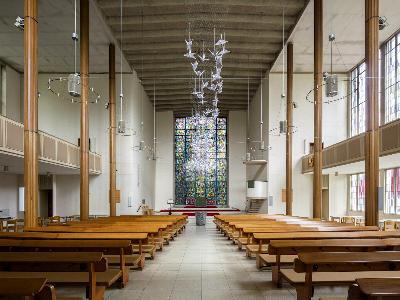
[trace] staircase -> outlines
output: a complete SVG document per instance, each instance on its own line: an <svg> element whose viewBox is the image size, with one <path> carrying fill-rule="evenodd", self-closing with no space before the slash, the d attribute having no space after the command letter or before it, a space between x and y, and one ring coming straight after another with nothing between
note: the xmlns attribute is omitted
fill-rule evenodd
<svg viewBox="0 0 400 300"><path fill-rule="evenodd" d="M259 213L260 209L262 206L265 199L248 199L248 203L247 212L250 214L255 214Z"/></svg>

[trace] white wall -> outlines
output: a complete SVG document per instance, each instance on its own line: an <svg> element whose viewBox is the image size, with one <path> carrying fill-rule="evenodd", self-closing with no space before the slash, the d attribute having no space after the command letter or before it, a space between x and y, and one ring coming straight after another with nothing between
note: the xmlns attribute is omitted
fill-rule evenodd
<svg viewBox="0 0 400 300"><path fill-rule="evenodd" d="M250 151L251 155L251 159L262 160L269 160L269 156L268 147L270 146L269 125L270 114L269 113L269 79L267 73L262 82L262 89L260 85L256 93L250 103L249 112L249 123L247 132L248 140L248 147L247 151ZM269 170L268 166L252 166L246 165L246 180L267 181L267 192L268 190L268 184ZM260 212L268 213L268 201L265 201L260 210ZM260 152L260 146L261 134L265 144L265 150ZM263 123L263 128L261 133L260 126L261 120ZM262 115L261 112L261 106L262 108Z"/></svg>
<svg viewBox="0 0 400 300"><path fill-rule="evenodd" d="M303 216L311 216L312 212L312 175L305 175L301 174L301 157L309 153L308 144L313 141L313 104L306 101L306 95L313 87L313 74L294 74L293 100L299 105L293 112L293 120L296 132L293 135L293 214ZM273 197L273 205L268 212L273 213L285 213L285 204L281 200L281 193L284 188L286 183L285 170L285 135L278 136L270 135L269 168L269 195ZM340 101L323 105L323 140L326 147L347 138L347 103L344 99ZM282 79L281 74L274 73L269 75L269 110L270 120L269 125L270 129L278 127L280 119L285 119L282 115L280 102L282 90ZM332 180L332 189L335 189L336 193L330 192L330 206L332 210L338 210L342 205L341 194L343 198L347 195L346 188L346 184L337 178ZM340 92L343 94L347 92L347 85L343 82L339 88ZM285 114L285 108L282 113Z"/></svg>
<svg viewBox="0 0 400 300"><path fill-rule="evenodd" d="M154 162L148 159L149 155L147 151L140 152L133 149L144 139L146 146L152 146L153 121L152 106L145 93L135 73L123 75L124 93L124 117L128 128L132 129L135 135L125 137L117 136L117 189L121 189L121 202L118 206L118 213L123 214L135 214L143 198L152 206L154 201L154 187L155 166ZM92 150L102 155L102 175L90 177L89 201L90 205L89 210L90 214L109 214L109 153L108 143L109 135L108 116L109 112L105 108L105 104L108 100L108 75L95 75L90 84L101 96L100 104L89 104L89 133L92 143ZM49 75L41 74L39 78L39 88L41 92L39 103L39 129L76 144L80 133L79 129L80 105L71 103L64 99L60 99L47 90L47 82ZM54 189L55 214L62 215L79 214L79 175L56 175ZM117 76L117 95L119 95L119 88L120 76ZM120 120L118 100L117 111L117 119Z"/></svg>
<svg viewBox="0 0 400 300"><path fill-rule="evenodd" d="M12 218L17 216L18 202L18 175L14 174L0 174L0 210L5 209L9 209L9 214Z"/></svg>
<svg viewBox="0 0 400 300"><path fill-rule="evenodd" d="M16 121L20 121L20 83L21 75L17 71L6 65L5 68L5 84L3 92L3 99L4 100L2 114L11 119ZM0 209L9 209L10 216L15 217L17 216L18 199L18 175L14 174L5 174L0 174Z"/></svg>
<svg viewBox="0 0 400 300"><path fill-rule="evenodd" d="M5 85L6 90L2 92L6 94L5 95L6 102L5 107L5 112L2 113L7 117L18 122L21 121L20 114L20 106L21 100L20 102L21 94L20 96L21 89L20 87L21 81L23 85L23 80L21 80L21 74L16 71L12 68L6 65L6 80Z"/></svg>
<svg viewBox="0 0 400 300"><path fill-rule="evenodd" d="M244 210L246 205L246 167L243 163L246 151L246 125L247 115L246 111L229 111L228 130L228 138L229 146L228 150L229 158L229 187L228 185L229 205L232 207Z"/></svg>
<svg viewBox="0 0 400 300"><path fill-rule="evenodd" d="M174 137L174 117L172 111L156 112L156 126L157 148L156 173L155 188L155 209L157 210L168 208L167 201L175 198L174 193L174 143L173 145Z"/></svg>

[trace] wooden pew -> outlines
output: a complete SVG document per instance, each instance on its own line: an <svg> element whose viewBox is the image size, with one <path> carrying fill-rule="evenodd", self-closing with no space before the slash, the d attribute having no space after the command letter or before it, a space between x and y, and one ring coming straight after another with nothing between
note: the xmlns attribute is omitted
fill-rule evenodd
<svg viewBox="0 0 400 300"><path fill-rule="evenodd" d="M269 244L271 240L292 240L329 239L367 239L382 238L380 239L389 238L400 238L400 232L369 231L356 231L354 232L299 232L277 233L254 233L253 237L257 244L258 243L260 251L264 244Z"/></svg>
<svg viewBox="0 0 400 300"><path fill-rule="evenodd" d="M271 241L268 247L268 254L257 254L257 267L260 268L265 265L270 265L272 268L272 280L279 288L281 285L281 276L280 272L282 265L292 265L295 259L299 253L318 252L363 252L374 251L393 250L396 244L391 244L383 239L328 239L324 240L276 240Z"/></svg>
<svg viewBox="0 0 400 300"><path fill-rule="evenodd" d="M369 232L378 232L378 227L370 226L365 228L361 227L349 226L345 227L300 227L296 229L292 228L288 230L283 229L278 231L268 229L266 230L254 230L257 232L250 233L247 240L248 244L246 246L246 255L250 257L259 253L267 253L269 240L267 238L276 239L303 239L307 238L312 240L315 235L315 239L330 238L335 238L337 232L342 239L346 236L350 238L356 238L359 236L366 236L366 238L370 237ZM367 234L358 235L357 232L367 232ZM254 240L254 244L250 244L252 240ZM346 233L353 233L349 235ZM278 233L280 237L277 237Z"/></svg>
<svg viewBox="0 0 400 300"><path fill-rule="evenodd" d="M173 226L174 234L175 235L182 232L185 228L187 223L187 216L179 215L177 216L161 215L144 216L132 215L130 216L124 215L120 216L110 217L96 219L96 221L103 222L116 222L114 221L121 222L129 222L133 221L138 222L173 222Z"/></svg>
<svg viewBox="0 0 400 300"><path fill-rule="evenodd" d="M87 221L81 221L68 223L61 227L66 227L70 226L75 227L95 227L108 226L133 227L142 228L144 230L148 227L153 229L157 226L162 234L162 238L155 237L155 240L160 243L161 248L164 243L167 244L183 229L171 221L150 222L146 220L138 221L134 219L132 220L109 219L104 218L104 220L100 219L91 220ZM48 227L52 228L53 226ZM141 232L147 232L143 231Z"/></svg>
<svg viewBox="0 0 400 300"><path fill-rule="evenodd" d="M57 285L64 285L87 286L88 299L93 300L104 299L104 289L114 283L120 276L120 270L109 270L106 260L101 252L81 252L77 253L65 252L4 252L0 254L0 281L4 278L46 278L48 282Z"/></svg>
<svg viewBox="0 0 400 300"><path fill-rule="evenodd" d="M23 299L27 298L33 300L37 299L38 300L51 300L55 299L55 294L54 287L45 284L47 282L46 278L38 278L32 279L26 278L22 279L14 278L3 278L0 282L0 299Z"/></svg>
<svg viewBox="0 0 400 300"><path fill-rule="evenodd" d="M286 231L284 226L282 229L275 228L278 230L271 230L271 228L259 227L244 227L241 229L242 233L241 234L242 238L237 238L237 243L240 250L244 245L251 245L253 240L253 233L289 232L306 232L310 231L327 232L340 232L363 231L377 231L380 229L375 226L351 226L329 227L324 226L320 227L316 226L317 227L302 227L288 228ZM253 246L249 246L249 251L253 252L257 252L257 247Z"/></svg>
<svg viewBox="0 0 400 300"><path fill-rule="evenodd" d="M139 227L131 224L127 225L107 224L97 225L81 224L78 226L61 226L39 227L35 227L25 228L25 232L40 232L63 233L147 233L149 236L148 241L150 243L142 245L142 250L145 255L153 260L155 256L155 252L157 248L162 249L163 242L159 240L163 238L163 233L162 229L167 227L162 225L160 226L154 225L156 226L148 225L144 226L142 225ZM139 254L139 245L134 245L134 252Z"/></svg>
<svg viewBox="0 0 400 300"><path fill-rule="evenodd" d="M4 232L0 234L0 239L26 239L49 240L129 240L133 244L138 244L139 249L138 254L141 255L143 254L142 247L143 244L147 244L148 237L148 233L58 233L28 232L8 233ZM116 263L114 260L112 264Z"/></svg>
<svg viewBox="0 0 400 300"><path fill-rule="evenodd" d="M144 258L143 255L135 255L130 240L41 240L39 243L37 240L19 239L0 239L0 252L102 252L108 260L108 265L118 265L121 272L120 284L122 288L129 280L129 266L136 264L143 266L144 262Z"/></svg>
<svg viewBox="0 0 400 300"><path fill-rule="evenodd" d="M313 286L320 285L326 286L349 285L353 284L357 279L364 278L381 278L400 277L400 252L340 252L310 253L300 253L294 262L294 269L282 269L281 272L283 278L296 288L298 300L310 300L313 294Z"/></svg>
<svg viewBox="0 0 400 300"><path fill-rule="evenodd" d="M0 300L84 300L80 297L57 297L54 286L47 284L47 278L15 278L5 277L0 279Z"/></svg>
<svg viewBox="0 0 400 300"><path fill-rule="evenodd" d="M343 298L345 299L354 300L396 300L400 299L400 278L360 278L356 280L356 284L352 285L349 289L348 297Z"/></svg>

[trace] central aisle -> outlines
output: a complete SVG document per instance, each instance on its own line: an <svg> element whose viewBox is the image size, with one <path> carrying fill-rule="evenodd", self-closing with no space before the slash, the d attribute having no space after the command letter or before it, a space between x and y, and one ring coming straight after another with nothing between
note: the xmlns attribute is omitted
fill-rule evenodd
<svg viewBox="0 0 400 300"><path fill-rule="evenodd" d="M246 259L244 252L240 252L225 238L217 232L211 218L207 219L207 226L195 226L194 218L190 218L186 231L164 248L162 252L158 251L154 261L146 260L144 271L134 271L130 273L130 281L124 289L113 289L106 292L109 300L125 300L141 299L145 300L158 299L172 299L176 300L183 299L194 300L207 299L271 299L290 300L294 299L295 290L287 288L277 289L271 285L271 273L267 271L261 272L256 269L254 260Z"/></svg>

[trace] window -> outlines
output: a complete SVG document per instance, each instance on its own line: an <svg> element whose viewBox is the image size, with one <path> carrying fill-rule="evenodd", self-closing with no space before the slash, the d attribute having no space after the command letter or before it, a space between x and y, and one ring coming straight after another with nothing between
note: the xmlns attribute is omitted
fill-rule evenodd
<svg viewBox="0 0 400 300"><path fill-rule="evenodd" d="M208 168L211 170L204 175L192 174L188 174L185 167L186 162L190 159L191 153L191 138L195 130L193 120L190 116L185 118L176 118L175 123L175 205L194 205L196 197L206 197L208 205L214 205L223 206L227 205L227 118L209 118L207 127L209 134L213 136L213 145L210 150L210 158L209 162L213 167Z"/></svg>
<svg viewBox="0 0 400 300"><path fill-rule="evenodd" d="M384 209L384 213L393 214L400 214L400 167L395 169L390 169L385 171L385 196Z"/></svg>
<svg viewBox="0 0 400 300"><path fill-rule="evenodd" d="M366 88L365 81L366 83L365 76L366 71L365 68L365 63L360 63L351 73L351 137L365 132L365 125L366 127L365 118L365 99L365 86Z"/></svg>
<svg viewBox="0 0 400 300"><path fill-rule="evenodd" d="M353 211L364 211L365 209L365 174L356 174L354 175L350 175L350 210Z"/></svg>
<svg viewBox="0 0 400 300"><path fill-rule="evenodd" d="M385 61L385 94L384 92L385 100L385 123L387 123L400 118L400 86L398 81L400 77L400 49L399 45L400 41L400 37L398 33L392 38L384 45Z"/></svg>

